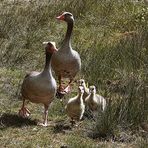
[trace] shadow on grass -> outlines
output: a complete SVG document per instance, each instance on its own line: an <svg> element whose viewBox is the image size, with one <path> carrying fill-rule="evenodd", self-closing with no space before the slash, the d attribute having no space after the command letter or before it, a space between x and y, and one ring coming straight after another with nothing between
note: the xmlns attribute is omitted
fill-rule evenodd
<svg viewBox="0 0 148 148"><path fill-rule="evenodd" d="M14 114L4 113L0 118L0 129L4 129L8 127L19 127L26 126L37 125L37 121L36 120L32 120L28 118L23 118L19 116Z"/></svg>
<svg viewBox="0 0 148 148"><path fill-rule="evenodd" d="M53 131L55 134L58 133L64 133L69 130L72 130L72 127L63 121L58 121L60 122L55 123L55 125L53 129Z"/></svg>

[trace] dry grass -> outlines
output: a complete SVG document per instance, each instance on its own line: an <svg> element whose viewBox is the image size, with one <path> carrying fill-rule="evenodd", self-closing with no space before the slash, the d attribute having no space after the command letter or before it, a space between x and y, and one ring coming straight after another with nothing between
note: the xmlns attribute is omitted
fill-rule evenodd
<svg viewBox="0 0 148 148"><path fill-rule="evenodd" d="M72 148L79 147L123 147L144 148L148 147L147 141L148 135L145 129L148 122L148 93L147 89L148 79L148 46L147 42L148 34L148 29L147 18L148 14L147 7L143 1L134 3L129 0L119 2L115 1L102 0L98 1L94 0L71 0L67 1L55 0L47 1L31 0L28 2L19 0L11 1L7 0L0 2L0 84L0 147L64 147ZM66 30L66 25L63 23L58 23L54 18L63 11L69 11L73 13L75 17L75 23L72 42L73 48L77 50L81 55L82 61L82 70L77 79L81 77L86 79L88 85L96 85L99 93L104 96L107 100L108 107L104 114L100 114L97 118L85 118L78 127L71 127L68 119L60 102L56 97L49 110L49 122L53 125L46 128L42 128L36 125L37 121L42 118L42 106L30 103L28 106L32 113L30 119L23 119L17 116L17 114L22 102L20 99L20 87L27 70L28 71L36 70L41 71L44 61L44 50L42 44L43 41L56 41L58 48ZM76 95L76 85L74 84L72 93L66 96L66 101L70 97Z"/></svg>

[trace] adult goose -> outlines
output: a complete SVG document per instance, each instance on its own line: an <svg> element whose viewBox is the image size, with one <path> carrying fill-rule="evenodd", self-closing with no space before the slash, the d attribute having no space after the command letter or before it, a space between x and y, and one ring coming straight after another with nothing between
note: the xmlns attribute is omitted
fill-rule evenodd
<svg viewBox="0 0 148 148"><path fill-rule="evenodd" d="M28 100L34 103L42 103L44 106L44 118L43 123L39 123L39 125L46 126L47 126L47 122L48 110L50 104L53 100L55 96L56 90L57 89L56 82L53 76L52 77L51 66L51 58L54 52L57 51L56 47L54 42L45 42L42 44L45 44L46 61L44 69L42 72L31 72L31 73L26 75L23 82L22 86L21 91L23 102L21 109L19 111L19 115L23 117L25 117L29 116L30 112L25 106L25 100Z"/></svg>
<svg viewBox="0 0 148 148"><path fill-rule="evenodd" d="M82 119L85 109L85 107L83 99L84 88L81 86L79 86L78 89L78 94L74 97L70 99L69 100L65 108L68 116L71 118L73 124L74 122L75 124L75 120L76 120L78 121Z"/></svg>
<svg viewBox="0 0 148 148"><path fill-rule="evenodd" d="M83 98L85 104L85 100L86 98L89 94L89 88L87 87L84 79L81 79L77 82L79 82L79 86L82 86L84 89L84 91Z"/></svg>
<svg viewBox="0 0 148 148"><path fill-rule="evenodd" d="M99 110L104 111L106 106L106 100L101 96L97 94L96 93L96 87L94 86L90 86L89 88L90 94L86 97L85 102L86 100L86 105L88 106L90 110L95 111Z"/></svg>
<svg viewBox="0 0 148 148"><path fill-rule="evenodd" d="M72 82L77 73L80 71L81 67L81 61L80 56L77 51L73 50L71 44L71 37L73 28L74 20L73 16L72 14L68 12L64 12L64 13L56 18L59 20L61 20L66 22L67 24L67 31L61 47L58 50L58 52L54 53L52 57L52 67L55 72L56 75L58 76L59 84L58 92L62 94L68 93L70 90L70 85ZM62 85L62 78L69 78L69 82L68 85L64 88Z"/></svg>

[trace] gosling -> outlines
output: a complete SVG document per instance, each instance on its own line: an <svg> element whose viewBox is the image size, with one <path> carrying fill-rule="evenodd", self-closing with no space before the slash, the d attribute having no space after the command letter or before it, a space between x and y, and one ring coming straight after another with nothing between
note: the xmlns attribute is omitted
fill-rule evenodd
<svg viewBox="0 0 148 148"><path fill-rule="evenodd" d="M82 119L85 109L85 105L83 100L84 88L81 86L78 87L78 92L77 96L74 97L69 99L69 100L66 106L65 107L66 112L67 114L71 119L72 126L74 123L75 125L75 120L80 121Z"/></svg>
<svg viewBox="0 0 148 148"><path fill-rule="evenodd" d="M93 112L98 110L98 109L102 111L104 111L106 107L106 102L105 98L97 94L96 93L96 87L94 86L90 86L89 88L89 92L90 94L86 97L85 102L86 100L86 105L88 106L91 111L93 111Z"/></svg>

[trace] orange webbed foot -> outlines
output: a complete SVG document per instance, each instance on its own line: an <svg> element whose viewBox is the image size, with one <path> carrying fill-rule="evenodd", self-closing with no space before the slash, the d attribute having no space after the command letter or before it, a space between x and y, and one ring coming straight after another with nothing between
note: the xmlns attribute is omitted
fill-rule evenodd
<svg viewBox="0 0 148 148"><path fill-rule="evenodd" d="M22 107L19 111L19 116L24 117L22 118L26 118L29 117L31 113L30 113L29 109L25 108L27 107Z"/></svg>
<svg viewBox="0 0 148 148"><path fill-rule="evenodd" d="M64 90L64 91L66 94L70 92L71 90L70 85L68 85Z"/></svg>

